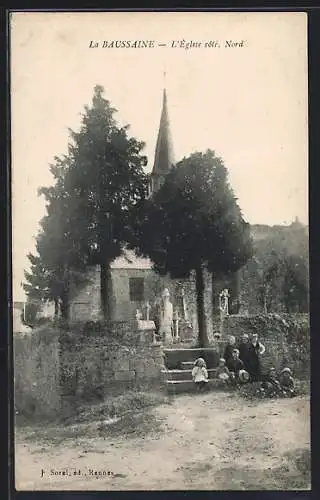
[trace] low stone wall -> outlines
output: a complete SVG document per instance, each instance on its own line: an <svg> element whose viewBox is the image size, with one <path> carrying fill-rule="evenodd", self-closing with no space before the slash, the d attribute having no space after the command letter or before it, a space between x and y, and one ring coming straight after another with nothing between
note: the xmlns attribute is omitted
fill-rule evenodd
<svg viewBox="0 0 320 500"><path fill-rule="evenodd" d="M142 344L136 334L128 335L128 329L122 324L117 334L113 329L114 336L109 337L103 336L101 331L95 331L94 324L86 336L80 328L73 332L62 331L53 325L48 324L35 329L31 335L14 337L15 405L17 410L33 414L52 416L60 412L71 401L76 403L83 399L105 398L109 393L126 388L138 388L152 386L160 384L163 364L162 348L160 344ZM107 324L107 331L111 331Z"/></svg>
<svg viewBox="0 0 320 500"><path fill-rule="evenodd" d="M163 361L161 344L139 345L122 344L108 338L67 335L60 340L60 383L62 394L66 396L76 396L80 398L104 397L115 388L130 388L157 384L160 380L160 375Z"/></svg>

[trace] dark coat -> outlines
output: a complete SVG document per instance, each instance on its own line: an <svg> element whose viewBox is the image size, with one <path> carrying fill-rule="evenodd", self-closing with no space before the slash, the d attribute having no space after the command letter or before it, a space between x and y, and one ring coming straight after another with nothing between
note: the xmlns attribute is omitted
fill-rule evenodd
<svg viewBox="0 0 320 500"><path fill-rule="evenodd" d="M239 356L240 358L243 362L246 368L248 356L249 350L249 343L247 342L241 342L238 347L239 351Z"/></svg>
<svg viewBox="0 0 320 500"><path fill-rule="evenodd" d="M280 383L278 379L274 377L269 377L271 376L267 375L263 378L262 387L268 390L273 392L280 393L281 391L281 387Z"/></svg>
<svg viewBox="0 0 320 500"><path fill-rule="evenodd" d="M283 389L294 390L294 386L295 386L293 377L289 376L291 377L286 378L282 377L280 377L280 382Z"/></svg>
<svg viewBox="0 0 320 500"><path fill-rule="evenodd" d="M235 346L233 345L227 344L224 351L224 355L223 356L226 361L226 364L229 368L228 362L229 364L230 359L232 359L232 353L235 348Z"/></svg>
<svg viewBox="0 0 320 500"><path fill-rule="evenodd" d="M261 367L259 355L259 351L260 345L258 341L255 347L251 342L250 342L248 346L247 358L246 363L246 367L253 381L254 380L259 380L261 377Z"/></svg>
<svg viewBox="0 0 320 500"><path fill-rule="evenodd" d="M233 359L233 358L229 360L229 362L228 367L230 371L235 373L237 374L240 370L244 369L244 364L241 359Z"/></svg>

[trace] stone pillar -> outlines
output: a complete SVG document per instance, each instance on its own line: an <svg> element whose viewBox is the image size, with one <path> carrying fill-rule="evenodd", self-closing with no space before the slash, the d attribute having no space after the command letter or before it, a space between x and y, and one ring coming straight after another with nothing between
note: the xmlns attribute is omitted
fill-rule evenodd
<svg viewBox="0 0 320 500"><path fill-rule="evenodd" d="M170 294L167 288L163 291L160 312L160 320L159 333L160 337L165 344L173 344L173 337L172 333L173 325L173 306L170 300Z"/></svg>
<svg viewBox="0 0 320 500"><path fill-rule="evenodd" d="M173 314L173 330L174 340L177 341L179 340L179 314L177 310L175 310Z"/></svg>

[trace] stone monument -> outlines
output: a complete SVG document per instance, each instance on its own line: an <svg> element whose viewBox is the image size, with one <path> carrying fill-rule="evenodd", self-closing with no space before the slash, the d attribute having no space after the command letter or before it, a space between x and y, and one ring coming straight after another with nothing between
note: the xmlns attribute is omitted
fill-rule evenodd
<svg viewBox="0 0 320 500"><path fill-rule="evenodd" d="M222 318L222 320L225 316L229 315L229 297L230 297L228 289L223 289L219 296L219 303L220 315Z"/></svg>
<svg viewBox="0 0 320 500"><path fill-rule="evenodd" d="M223 332L223 325L225 316L229 316L229 297L230 297L228 289L223 289L220 294L219 297L220 320L220 333L222 336Z"/></svg>
<svg viewBox="0 0 320 500"><path fill-rule="evenodd" d="M156 341L155 336L155 329L156 329L154 321L150 320L149 317L149 311L147 306L147 319L143 319L143 315L139 309L136 310L136 327L139 334L139 338L140 342L145 344L152 343Z"/></svg>
<svg viewBox="0 0 320 500"><path fill-rule="evenodd" d="M173 329L173 306L170 300L170 294L169 289L165 288L162 294L162 299L160 309L160 314L159 335L164 344L172 344L173 342L172 327Z"/></svg>
<svg viewBox="0 0 320 500"><path fill-rule="evenodd" d="M176 309L173 313L173 327L174 341L178 342L179 340L179 314L177 310Z"/></svg>

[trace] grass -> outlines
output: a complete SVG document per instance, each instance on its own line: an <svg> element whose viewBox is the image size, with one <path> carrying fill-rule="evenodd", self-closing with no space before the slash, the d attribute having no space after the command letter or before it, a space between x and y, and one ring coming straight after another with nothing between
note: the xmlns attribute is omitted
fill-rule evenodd
<svg viewBox="0 0 320 500"><path fill-rule="evenodd" d="M130 412L136 412L167 402L167 398L163 395L159 393L146 392L142 391L127 391L125 394L110 396L100 403L91 404L83 404L78 409L76 415L72 415L62 418L65 424L72 423L81 423L104 419L112 419L121 417Z"/></svg>
<svg viewBox="0 0 320 500"><path fill-rule="evenodd" d="M128 438L138 436L142 438L150 433L159 431L162 423L155 419L151 411L153 407L165 403L169 404L170 399L161 394L141 391L129 391L124 394L111 396L99 403L83 404L77 408L76 413L72 415L63 415L57 420L49 425L46 421L31 422L24 421L23 430L24 440L57 446L68 440L74 441L88 435L96 435L100 437L120 435ZM16 434L19 435L19 424Z"/></svg>

